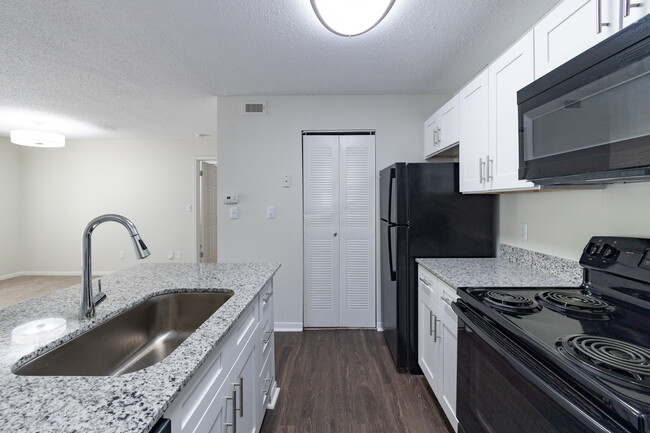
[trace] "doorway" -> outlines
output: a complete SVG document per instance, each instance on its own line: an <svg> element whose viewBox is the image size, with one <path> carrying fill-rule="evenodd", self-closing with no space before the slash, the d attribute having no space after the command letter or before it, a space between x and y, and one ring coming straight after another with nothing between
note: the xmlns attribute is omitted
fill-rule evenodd
<svg viewBox="0 0 650 433"><path fill-rule="evenodd" d="M375 131L342 133L303 132L303 198L304 260L304 327L375 327L376 300L375 263Z"/></svg>
<svg viewBox="0 0 650 433"><path fill-rule="evenodd" d="M197 160L197 198L196 200L197 228L196 232L197 258L198 263L216 263L217 261L217 194L217 160Z"/></svg>

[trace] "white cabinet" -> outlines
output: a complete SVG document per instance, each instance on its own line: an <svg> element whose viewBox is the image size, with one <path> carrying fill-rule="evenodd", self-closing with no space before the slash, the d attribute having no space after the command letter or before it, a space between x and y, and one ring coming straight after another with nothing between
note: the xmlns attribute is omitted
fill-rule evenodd
<svg viewBox="0 0 650 433"><path fill-rule="evenodd" d="M620 22L621 0L564 0L534 27L535 49L535 78L538 78L552 70L589 48L609 37L620 29Z"/></svg>
<svg viewBox="0 0 650 433"><path fill-rule="evenodd" d="M649 13L650 13L650 0L622 0L622 28L626 27Z"/></svg>
<svg viewBox="0 0 650 433"><path fill-rule="evenodd" d="M172 421L172 431L176 433L232 433L235 423L237 432L253 433L259 431L266 409L274 405L279 391L276 385L273 341L272 280L268 281L258 296L245 310L222 341L218 345L168 408L164 416Z"/></svg>
<svg viewBox="0 0 650 433"><path fill-rule="evenodd" d="M458 95L456 95L425 121L424 128L424 157L428 158L436 154L446 150L458 143L460 138L459 111Z"/></svg>
<svg viewBox="0 0 650 433"><path fill-rule="evenodd" d="M429 384L454 430L458 431L458 420L456 415L457 361L457 317L451 308L451 304L457 297L454 290L425 269L419 266L418 271L418 303L419 307L418 316L418 361Z"/></svg>
<svg viewBox="0 0 650 433"><path fill-rule="evenodd" d="M488 137L489 130L488 97L488 70L485 70L460 91L459 95L460 121L460 147L459 151L460 163L460 192L484 192L488 187L487 175Z"/></svg>
<svg viewBox="0 0 650 433"><path fill-rule="evenodd" d="M519 145L517 91L534 81L534 43L533 32L530 31L488 67L489 85L489 140L487 162L487 179L492 191L535 189L534 183L518 179L519 157Z"/></svg>
<svg viewBox="0 0 650 433"><path fill-rule="evenodd" d="M424 155L425 159L433 156L436 152L438 140L439 121L438 116L439 112L435 112L430 118L425 121L424 126Z"/></svg>

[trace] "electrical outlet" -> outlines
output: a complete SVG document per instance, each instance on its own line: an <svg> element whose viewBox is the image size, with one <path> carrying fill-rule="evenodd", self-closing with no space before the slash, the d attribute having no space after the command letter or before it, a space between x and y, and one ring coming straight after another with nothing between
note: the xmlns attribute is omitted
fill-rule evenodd
<svg viewBox="0 0 650 433"><path fill-rule="evenodd" d="M238 219L238 207L236 206L231 206L230 208L229 206L229 211L230 219Z"/></svg>
<svg viewBox="0 0 650 433"><path fill-rule="evenodd" d="M172 251L168 251L168 260L173 260L174 258L174 252Z"/></svg>
<svg viewBox="0 0 650 433"><path fill-rule="evenodd" d="M519 234L520 241L525 242L529 241L528 240L528 231L527 224L525 223L520 223L520 236Z"/></svg>
<svg viewBox="0 0 650 433"><path fill-rule="evenodd" d="M275 207L273 206L268 206L267 209L267 219L274 219L275 217Z"/></svg>
<svg viewBox="0 0 650 433"><path fill-rule="evenodd" d="M181 258L181 253L180 251L176 251L174 255L174 257L176 260L180 260Z"/></svg>
<svg viewBox="0 0 650 433"><path fill-rule="evenodd" d="M287 188L291 187L291 179L290 175L283 175L282 178L282 187Z"/></svg>
<svg viewBox="0 0 650 433"><path fill-rule="evenodd" d="M120 259L125 259L125 251L120 251L119 255L120 257Z"/></svg>

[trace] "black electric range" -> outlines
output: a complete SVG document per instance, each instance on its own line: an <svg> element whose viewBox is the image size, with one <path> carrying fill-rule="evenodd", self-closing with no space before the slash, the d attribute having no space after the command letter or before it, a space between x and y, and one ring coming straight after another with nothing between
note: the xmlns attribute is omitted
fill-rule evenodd
<svg viewBox="0 0 650 433"><path fill-rule="evenodd" d="M460 297L454 307L459 317L457 414L461 431L469 433L552 432L650 432L650 239L593 237L584 249L580 262L584 270L584 281L579 287L461 288L457 291Z"/></svg>

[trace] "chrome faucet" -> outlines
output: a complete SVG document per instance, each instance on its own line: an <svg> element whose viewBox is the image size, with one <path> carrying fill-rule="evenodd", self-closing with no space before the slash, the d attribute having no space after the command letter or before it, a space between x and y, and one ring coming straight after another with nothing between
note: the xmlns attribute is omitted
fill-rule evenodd
<svg viewBox="0 0 650 433"><path fill-rule="evenodd" d="M82 235L82 285L81 302L79 315L79 319L90 318L95 317L95 307L104 300L106 299L106 295L101 290L101 280L98 281L99 292L94 296L91 278L92 273L91 268L91 235L95 228L104 222L111 221L117 222L123 225L129 232L136 251L136 259L143 259L147 257L151 254L140 237L135 226L130 220L123 216L114 214L106 214L95 218L89 222Z"/></svg>

